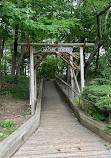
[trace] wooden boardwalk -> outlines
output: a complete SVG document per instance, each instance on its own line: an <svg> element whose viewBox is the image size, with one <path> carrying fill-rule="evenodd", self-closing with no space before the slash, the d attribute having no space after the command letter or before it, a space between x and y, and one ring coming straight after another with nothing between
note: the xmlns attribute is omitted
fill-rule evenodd
<svg viewBox="0 0 111 158"><path fill-rule="evenodd" d="M53 81L45 81L44 89L44 93L42 105L42 109L41 122L39 129L35 131L32 135L24 144L15 154L12 158L111 158L111 150L107 150L105 144L108 142L106 142L95 134L90 131L81 125L78 121L74 116L64 100L57 91Z"/></svg>

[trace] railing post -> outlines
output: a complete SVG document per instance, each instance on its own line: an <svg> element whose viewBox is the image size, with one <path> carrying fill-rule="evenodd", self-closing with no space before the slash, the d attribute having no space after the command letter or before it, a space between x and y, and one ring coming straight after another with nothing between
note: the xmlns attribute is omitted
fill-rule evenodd
<svg viewBox="0 0 111 158"><path fill-rule="evenodd" d="M74 80L73 71L72 67L70 68L71 74L71 88L74 89ZM71 91L71 97L74 102L74 93L75 92ZM70 63L73 64L71 61L73 61L72 51L71 50L70 61L71 59Z"/></svg>
<svg viewBox="0 0 111 158"><path fill-rule="evenodd" d="M85 85L84 74L84 62L83 51L83 47L80 47L80 61L81 75L81 91L82 91ZM82 100L82 108L86 110L85 107L85 103L83 98Z"/></svg>
<svg viewBox="0 0 111 158"><path fill-rule="evenodd" d="M36 68L34 71L34 79L35 83L34 81L35 89L35 105L37 102L37 79L36 72Z"/></svg>
<svg viewBox="0 0 111 158"><path fill-rule="evenodd" d="M33 48L31 45L30 50L30 93L31 97L30 95L31 103L31 115L34 115L35 111L35 100L34 87L34 59L33 52Z"/></svg>
<svg viewBox="0 0 111 158"><path fill-rule="evenodd" d="M83 47L80 47L80 61L81 75L81 90L83 90L85 84L84 75L84 62L83 51Z"/></svg>

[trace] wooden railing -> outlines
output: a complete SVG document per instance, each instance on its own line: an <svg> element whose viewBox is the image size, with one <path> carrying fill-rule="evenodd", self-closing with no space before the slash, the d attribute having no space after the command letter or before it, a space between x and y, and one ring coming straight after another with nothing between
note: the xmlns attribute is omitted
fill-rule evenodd
<svg viewBox="0 0 111 158"><path fill-rule="evenodd" d="M87 103L89 103L95 105L95 103L86 99L85 98L81 96L81 94L76 92L76 90L72 89L70 85L60 78L56 76L55 76L58 83L63 86L64 90L66 90L67 95L70 97L71 97L71 90L74 94L74 100L70 100L74 103L75 102L75 98L78 97L79 101L78 105L79 103L79 107L80 105L83 111L84 110L87 115L88 108ZM111 111L109 111L109 121L111 124Z"/></svg>
<svg viewBox="0 0 111 158"><path fill-rule="evenodd" d="M79 105L82 104L83 101L83 99L80 93L79 94L76 90L72 89L70 85L63 80L57 76L55 76L57 81L60 85L64 86L64 89L69 97L71 98L72 94L71 96L71 92L75 93L74 94L74 98L77 97L79 98ZM83 110L85 107L83 107L83 104L82 106ZM73 100L72 100L73 102L75 101Z"/></svg>
<svg viewBox="0 0 111 158"><path fill-rule="evenodd" d="M71 98L72 102L76 102L75 99L76 98L80 99L79 100L78 105L79 103L79 105L82 109L83 110L84 110L87 115L88 108L87 103L89 103L95 105L95 103L86 99L82 96L81 95L81 94L76 91L77 90L72 89L70 85L63 80L57 76L55 76L57 81L59 82L57 83L60 83L63 87L64 85L64 90L66 90L67 95ZM74 94L74 101L71 97L71 92L75 93Z"/></svg>

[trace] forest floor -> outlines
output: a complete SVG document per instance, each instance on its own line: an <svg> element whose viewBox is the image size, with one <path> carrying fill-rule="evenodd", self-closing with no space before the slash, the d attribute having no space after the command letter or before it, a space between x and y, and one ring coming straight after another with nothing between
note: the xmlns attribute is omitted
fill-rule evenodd
<svg viewBox="0 0 111 158"><path fill-rule="evenodd" d="M2 76L2 89L0 92L0 142L2 141L17 129L28 120L31 116L31 110L29 98L29 78L24 76L18 76L18 77L17 81L16 78L14 76L8 75L4 75L6 76ZM38 80L37 83L37 90L39 90L39 86L40 80Z"/></svg>
<svg viewBox="0 0 111 158"><path fill-rule="evenodd" d="M0 142L2 141L17 129L23 124L30 118L31 118L31 110L29 98L29 78L24 76L18 76L18 78L17 80L14 76L6 75L4 76L2 76L2 89L0 93ZM37 84L37 92L39 89L40 79L39 81L38 79ZM38 92L37 93L38 95Z"/></svg>
<svg viewBox="0 0 111 158"><path fill-rule="evenodd" d="M29 100L23 100L12 98L8 96L3 97L3 95L0 99L0 124L1 122L0 130L0 134L1 134L0 138L0 142L4 140L8 135L12 133L23 124L31 117L30 111L31 111L30 109ZM3 123L4 121L4 125Z"/></svg>

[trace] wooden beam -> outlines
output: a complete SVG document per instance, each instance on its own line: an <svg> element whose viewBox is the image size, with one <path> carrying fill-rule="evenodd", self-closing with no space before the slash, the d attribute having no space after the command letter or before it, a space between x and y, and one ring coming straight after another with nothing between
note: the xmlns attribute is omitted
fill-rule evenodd
<svg viewBox="0 0 111 158"><path fill-rule="evenodd" d="M52 53L50 52L43 52L40 50L35 52L34 53L34 57L38 55L43 55L47 53L47 55L53 55L51 54L55 55L57 53L53 52ZM67 52L64 54L68 54L71 55L75 58L78 59L80 57L80 53L76 52L74 52L71 54ZM76 57L77 56L79 57Z"/></svg>
<svg viewBox="0 0 111 158"><path fill-rule="evenodd" d="M84 40L83 51L84 51L86 46L87 40L87 39Z"/></svg>
<svg viewBox="0 0 111 158"><path fill-rule="evenodd" d="M52 53L50 52L35 52L34 54L34 58L35 57L39 55L43 55L45 54L50 55L55 55L57 53L53 52Z"/></svg>
<svg viewBox="0 0 111 158"><path fill-rule="evenodd" d="M50 44L46 43L29 43L30 46L46 46L59 47L61 46L66 47L75 47L73 46L79 47L83 47L84 45L84 43L60 43L56 44L48 43ZM96 45L93 43L86 43L86 46L89 47L93 47ZM18 43L18 46L26 46L29 44L25 43Z"/></svg>
<svg viewBox="0 0 111 158"><path fill-rule="evenodd" d="M80 57L80 53L74 52L76 53L72 53L72 56L77 59L81 58Z"/></svg>
<svg viewBox="0 0 111 158"><path fill-rule="evenodd" d="M45 54L40 60L34 67L34 69L37 69L40 64L47 56L47 54Z"/></svg>
<svg viewBox="0 0 111 158"><path fill-rule="evenodd" d="M30 89L31 93L30 91L31 98L30 96L31 100L31 115L34 115L35 113L35 100L34 87L34 60L33 51L33 47L30 47Z"/></svg>
<svg viewBox="0 0 111 158"><path fill-rule="evenodd" d="M41 50L39 50L33 53L34 57L35 55L39 55L41 52Z"/></svg>
<svg viewBox="0 0 111 158"><path fill-rule="evenodd" d="M73 71L74 71L71 66L70 70L71 74L71 87L74 91L74 80ZM70 63L72 66L73 62L73 57L71 54L69 58L70 58ZM71 96L73 103L74 101L74 93L75 92L71 91ZM72 52L70 53L72 54Z"/></svg>
<svg viewBox="0 0 111 158"><path fill-rule="evenodd" d="M62 53L65 57L69 59L74 66L79 70L80 70L80 67L75 64L72 59L73 59L73 56L71 54L70 57L66 54L64 53ZM72 57L71 58L71 56L72 56Z"/></svg>
<svg viewBox="0 0 111 158"><path fill-rule="evenodd" d="M80 89L76 76L74 71L73 70L73 74L77 88L79 93L80 93Z"/></svg>
<svg viewBox="0 0 111 158"><path fill-rule="evenodd" d="M74 52L76 53L72 52L72 54L67 52L64 54L71 55L74 57L72 58L79 59L80 57L80 53L78 53Z"/></svg>
<svg viewBox="0 0 111 158"><path fill-rule="evenodd" d="M85 84L84 75L84 62L83 51L83 47L80 47L80 60L81 74L81 90L83 90Z"/></svg>
<svg viewBox="0 0 111 158"><path fill-rule="evenodd" d="M34 80L35 92L35 106L37 103L37 79L36 72L36 68L34 71ZM36 110L36 107L35 108Z"/></svg>
<svg viewBox="0 0 111 158"><path fill-rule="evenodd" d="M62 54L61 53L57 53L57 55L70 65L73 69L73 70L77 70L76 69L68 60L61 56Z"/></svg>

